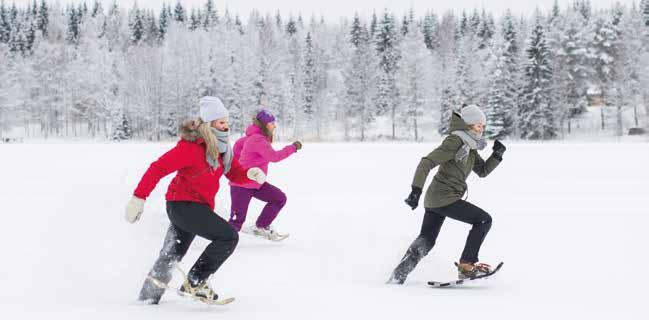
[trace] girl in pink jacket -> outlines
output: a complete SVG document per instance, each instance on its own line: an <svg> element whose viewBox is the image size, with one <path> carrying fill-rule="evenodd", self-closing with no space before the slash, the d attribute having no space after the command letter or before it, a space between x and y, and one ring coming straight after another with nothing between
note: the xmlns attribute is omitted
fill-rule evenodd
<svg viewBox="0 0 649 320"><path fill-rule="evenodd" d="M241 231L242 226L245 221L250 201L253 197L267 203L257 220L255 225L248 230L244 230L257 236L276 241L282 240L288 236L277 233L271 225L286 202L286 195L278 188L267 182L260 184L253 181L243 183L230 182L231 190L231 216L229 222L236 230ZM246 129L245 135L236 142L233 148L234 156L243 167L259 167L267 175L269 162L278 162L287 158L302 147L301 142L297 141L277 151L272 148L273 134L276 127L275 118L269 111L261 109L253 119L253 123Z"/></svg>

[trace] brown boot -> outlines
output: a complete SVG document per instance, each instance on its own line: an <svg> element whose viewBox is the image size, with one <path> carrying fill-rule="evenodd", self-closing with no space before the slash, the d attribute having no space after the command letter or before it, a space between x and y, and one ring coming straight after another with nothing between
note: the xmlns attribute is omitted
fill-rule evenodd
<svg viewBox="0 0 649 320"><path fill-rule="evenodd" d="M490 265L483 263L479 263L461 262L457 264L458 270L458 275L459 279L467 279L479 277L484 276L492 272L492 269Z"/></svg>

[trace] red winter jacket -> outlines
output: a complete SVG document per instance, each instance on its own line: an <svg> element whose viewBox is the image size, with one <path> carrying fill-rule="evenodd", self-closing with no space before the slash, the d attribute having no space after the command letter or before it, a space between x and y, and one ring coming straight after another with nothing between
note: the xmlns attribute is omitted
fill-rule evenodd
<svg viewBox="0 0 649 320"><path fill-rule="evenodd" d="M198 138L194 141L180 140L175 147L163 155L156 161L152 163L141 179L134 193L137 198L146 199L161 179L173 172L178 171L168 188L166 195L166 201L188 201L206 204L213 210L215 196L219 188L219 180L223 174L223 165L221 157L219 161L220 165L217 169L213 169L206 160L206 147L203 139ZM240 183L245 183L250 181L247 177L246 170L234 158L230 170L226 175L229 180Z"/></svg>

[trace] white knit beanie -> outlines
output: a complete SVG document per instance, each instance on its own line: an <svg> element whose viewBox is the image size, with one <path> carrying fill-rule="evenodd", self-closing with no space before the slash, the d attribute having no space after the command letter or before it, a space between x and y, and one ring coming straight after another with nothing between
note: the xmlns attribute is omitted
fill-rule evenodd
<svg viewBox="0 0 649 320"><path fill-rule="evenodd" d="M471 125L481 123L486 123L486 116L482 110L476 105L472 104L462 108L460 111L461 117L468 125Z"/></svg>
<svg viewBox="0 0 649 320"><path fill-rule="evenodd" d="M227 118L229 113L220 99L216 97L210 96L206 96L199 99L200 114L200 118L205 122L210 122L218 119Z"/></svg>

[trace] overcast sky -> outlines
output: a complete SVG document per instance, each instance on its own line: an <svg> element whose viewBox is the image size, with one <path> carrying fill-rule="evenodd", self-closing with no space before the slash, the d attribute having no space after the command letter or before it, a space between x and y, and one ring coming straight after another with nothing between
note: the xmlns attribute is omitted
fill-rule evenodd
<svg viewBox="0 0 649 320"><path fill-rule="evenodd" d="M460 13L463 9L484 8L498 16L508 8L515 13L531 13L536 6L545 11L551 8L555 0L450 0L320 0L316 1L300 0L214 0L218 10L222 13L227 6L231 12L239 14L244 20L252 9L258 9L263 13L269 12L274 13L279 9L283 17L291 13L295 14L300 13L305 17L309 17L313 14L325 16L327 20L335 20L340 17L352 17L355 11L367 17L375 10L379 13L385 8L400 15L406 12L412 7L419 16L428 9L432 9L439 14L449 10L454 10ZM628 5L632 4L634 0L590 0L595 8L608 8L616 2ZM177 0L137 0L138 6L159 9L163 2L175 4ZM187 7L202 6L206 0L180 0ZM133 6L134 0L116 0L121 6L129 8ZM562 8L573 2L572 0L558 0ZM55 0L63 4L71 2L79 3L83 0ZM34 0L14 0L18 4L23 5ZM102 0L105 7L114 0ZM90 4L95 0L84 0ZM3 0L10 4L13 0Z"/></svg>

